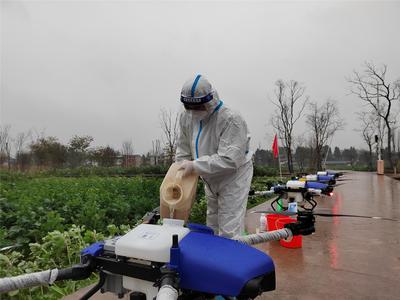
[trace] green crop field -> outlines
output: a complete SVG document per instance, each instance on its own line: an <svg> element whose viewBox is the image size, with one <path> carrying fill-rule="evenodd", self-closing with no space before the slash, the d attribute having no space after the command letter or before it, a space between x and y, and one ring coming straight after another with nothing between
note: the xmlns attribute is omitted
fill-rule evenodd
<svg viewBox="0 0 400 300"><path fill-rule="evenodd" d="M48 178L22 178L7 180L2 180L0 194L0 228L8 230L0 232L0 247L9 241L25 244L29 242L38 241L48 232L54 230L62 231L68 228L73 224L83 225L92 230L104 231L108 224L133 224L145 213L158 205L158 191L161 179L146 178L138 177L133 178L113 177L61 178L52 177Z"/></svg>
<svg viewBox="0 0 400 300"><path fill-rule="evenodd" d="M17 246L0 254L0 277L16 275L23 273L43 270L58 267L66 267L78 262L80 250L92 242L127 231L131 227L135 225L146 212L158 206L159 188L162 178L89 177L74 178L52 177L35 177L11 174L2 174L0 192L0 248L8 246ZM71 282L52 285L50 288L38 288L0 295L0 299L57 299L72 292L77 288L87 285L89 281L77 282Z"/></svg>
<svg viewBox="0 0 400 300"><path fill-rule="evenodd" d="M159 205L159 188L163 177L108 177L90 176L73 178L42 175L37 176L3 172L0 176L0 249L9 246L13 247L0 253L0 277L13 276L25 273L49 269L66 267L79 262L79 251L91 243L109 237L126 232L137 224L143 215ZM91 279L78 282L71 281L54 284L49 287L26 289L4 295L0 295L0 299L58 299L96 280L95 274ZM205 223L206 207L202 182L198 186L197 200L192 210L190 222ZM261 189L275 181L275 178L255 177L253 187ZM266 200L262 198L251 198L248 203L249 208Z"/></svg>

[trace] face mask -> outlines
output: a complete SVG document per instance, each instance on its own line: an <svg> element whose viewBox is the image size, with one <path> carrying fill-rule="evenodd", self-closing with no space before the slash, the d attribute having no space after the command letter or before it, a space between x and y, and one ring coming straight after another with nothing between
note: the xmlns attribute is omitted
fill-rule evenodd
<svg viewBox="0 0 400 300"><path fill-rule="evenodd" d="M198 120L202 120L208 116L208 111L194 110L192 110L191 113L193 119Z"/></svg>

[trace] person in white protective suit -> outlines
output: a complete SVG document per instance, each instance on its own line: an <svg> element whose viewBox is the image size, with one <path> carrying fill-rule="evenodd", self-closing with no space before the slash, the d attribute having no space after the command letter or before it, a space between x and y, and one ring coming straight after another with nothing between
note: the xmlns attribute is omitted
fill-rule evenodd
<svg viewBox="0 0 400 300"><path fill-rule="evenodd" d="M205 184L205 191L207 202L207 225L213 229L215 234L231 238L240 235L244 232L244 219L246 210L247 200L253 174L252 154L249 148L250 137L247 125L241 115L227 108L207 79L200 75L188 80L183 86L181 93L181 101L186 108L180 117L180 131L177 142L176 161L181 163L180 169L183 169L183 177L194 172L201 176Z"/></svg>

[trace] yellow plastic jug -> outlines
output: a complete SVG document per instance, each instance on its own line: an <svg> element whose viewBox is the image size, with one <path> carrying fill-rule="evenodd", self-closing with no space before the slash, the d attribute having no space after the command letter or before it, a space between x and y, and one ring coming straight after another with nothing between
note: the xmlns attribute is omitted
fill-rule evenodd
<svg viewBox="0 0 400 300"><path fill-rule="evenodd" d="M195 198L198 179L198 175L193 174L188 176L183 177L183 171L179 170L180 164L179 162L171 165L160 187L160 212L161 218L181 219L182 220L187 221Z"/></svg>

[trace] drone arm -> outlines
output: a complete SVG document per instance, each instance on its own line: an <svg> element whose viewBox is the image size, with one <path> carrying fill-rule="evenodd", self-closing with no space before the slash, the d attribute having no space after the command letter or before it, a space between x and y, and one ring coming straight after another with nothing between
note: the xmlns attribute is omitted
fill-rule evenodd
<svg viewBox="0 0 400 300"><path fill-rule="evenodd" d="M157 294L156 300L177 300L178 296L178 291L173 287L169 285L163 285Z"/></svg>
<svg viewBox="0 0 400 300"><path fill-rule="evenodd" d="M177 300L179 295L178 291L179 289L179 278L178 274L174 268L171 268L171 264L170 266L164 266L161 270L161 274L163 274L160 280L157 281L155 285L159 287L159 291L158 292L155 300ZM174 234L173 239L173 247L177 247L178 240L178 236Z"/></svg>
<svg viewBox="0 0 400 300"><path fill-rule="evenodd" d="M266 242L271 241L277 241L279 240L288 238L293 236L291 230L284 228L285 229L274 230L276 231L265 232L257 234L253 234L245 236L240 236L234 239L245 244L250 245Z"/></svg>
<svg viewBox="0 0 400 300"><path fill-rule="evenodd" d="M80 298L80 300L86 300L90 299L90 297L94 295L97 291L101 289L105 283L106 279L106 275L104 272L100 271L99 276L99 282L88 291L85 295Z"/></svg>
<svg viewBox="0 0 400 300"><path fill-rule="evenodd" d="M37 286L47 285L51 285L56 281L73 279L74 280L79 280L88 278L91 274L92 270L89 264L77 264L70 268L62 269L49 269L49 270L32 273L11 277L0 278L0 293L4 293L15 290Z"/></svg>
<svg viewBox="0 0 400 300"><path fill-rule="evenodd" d="M57 279L59 271L58 269L49 269L49 270L38 272L0 279L0 293L3 293L19 289L37 286L46 285L54 283Z"/></svg>
<svg viewBox="0 0 400 300"><path fill-rule="evenodd" d="M274 194L275 192L272 190L268 190L266 191L256 191L255 190L254 195L261 196L270 196Z"/></svg>
<svg viewBox="0 0 400 300"><path fill-rule="evenodd" d="M309 235L316 231L314 225L315 219L312 213L306 212L301 212L303 213L298 213L297 222L285 224L285 228L277 230L244 236L240 236L235 239L242 243L250 245L271 241L285 239L298 235Z"/></svg>
<svg viewBox="0 0 400 300"><path fill-rule="evenodd" d="M249 196L270 196L274 194L275 192L272 190L260 191L250 190L249 192Z"/></svg>

